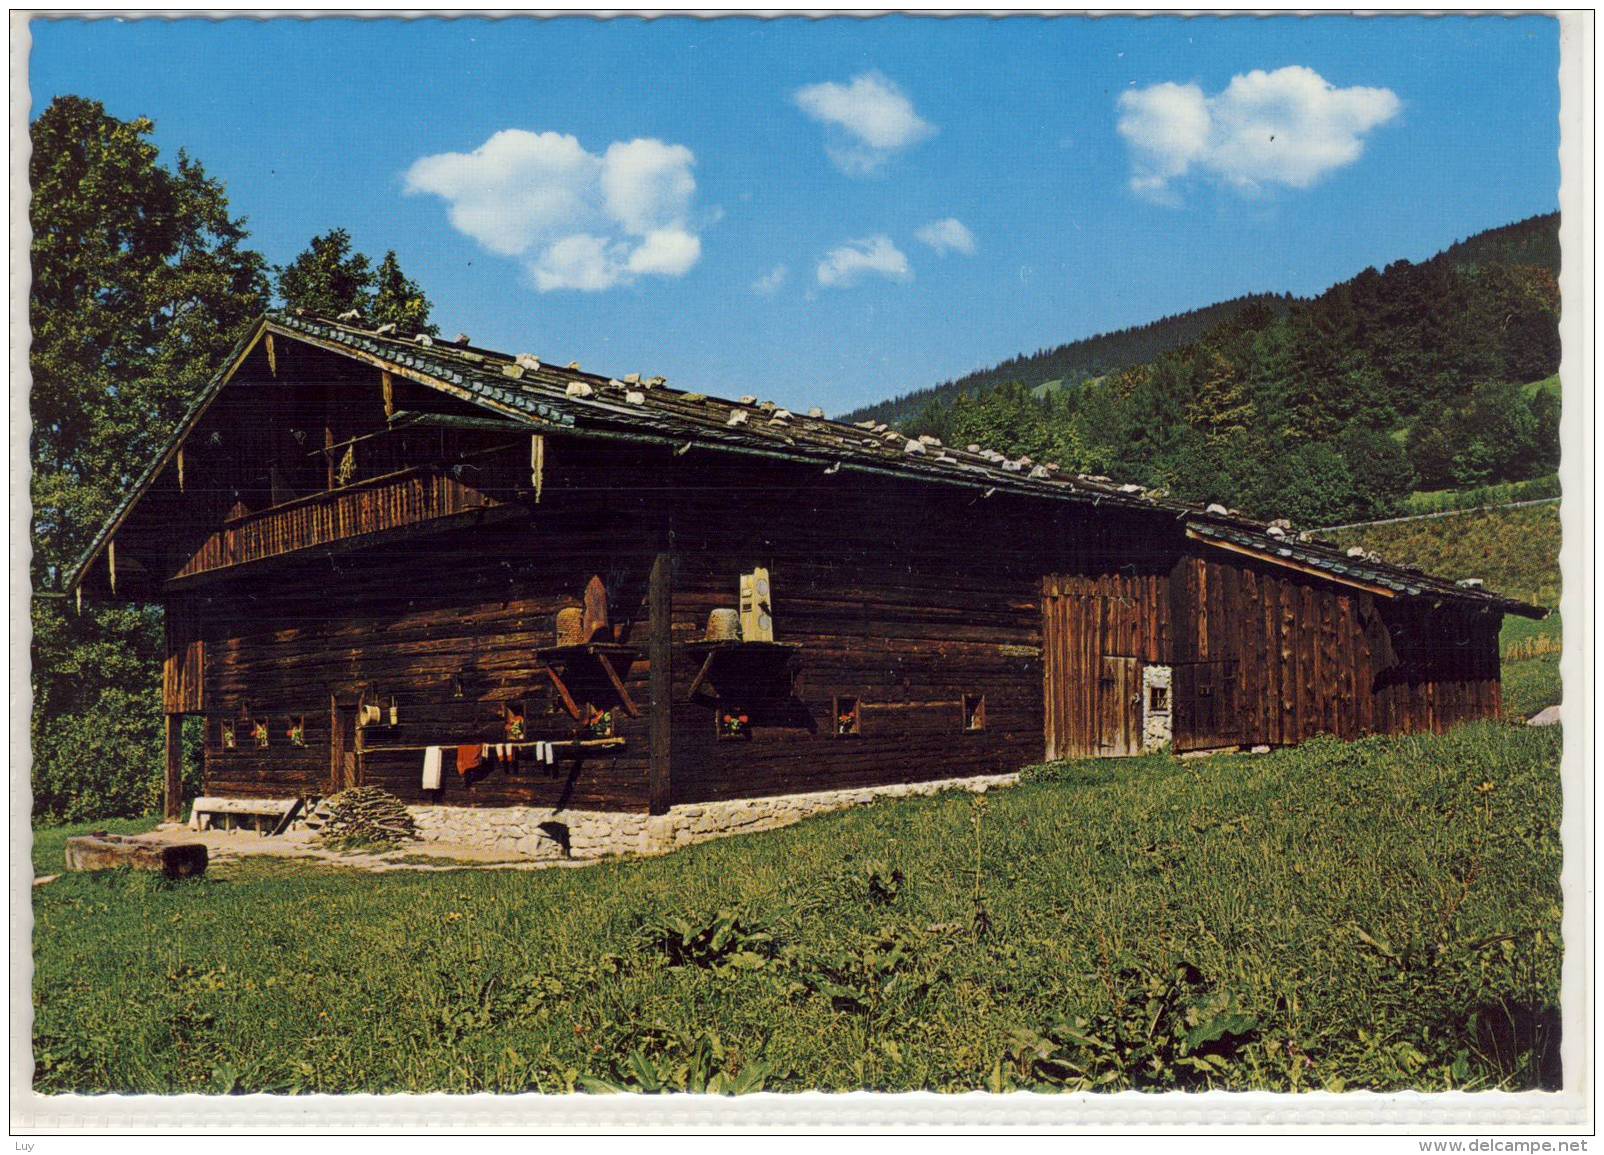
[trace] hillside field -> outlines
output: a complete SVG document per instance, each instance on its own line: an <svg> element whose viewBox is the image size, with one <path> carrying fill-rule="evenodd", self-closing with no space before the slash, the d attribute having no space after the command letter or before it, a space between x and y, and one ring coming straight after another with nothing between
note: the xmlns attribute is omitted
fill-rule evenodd
<svg viewBox="0 0 1604 1155"><path fill-rule="evenodd" d="M122 874L70 875L35 891L35 1086L43 1092L449 1092L554 1090L1157 1089L1521 1088L1558 1085L1560 732L1486 722L1433 736L1316 742L1270 755L1064 763L1033 769L1015 789L883 802L773 832L714 842L659 858L532 873L363 874L333 868L244 863L181 884ZM37 838L36 869L59 870L62 828Z"/></svg>

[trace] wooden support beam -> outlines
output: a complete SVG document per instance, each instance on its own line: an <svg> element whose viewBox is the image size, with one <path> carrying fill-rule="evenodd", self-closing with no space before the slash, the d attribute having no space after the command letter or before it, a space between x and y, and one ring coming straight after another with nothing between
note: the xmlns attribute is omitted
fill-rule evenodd
<svg viewBox="0 0 1604 1155"><path fill-rule="evenodd" d="M178 449L176 459L177 475L178 485L181 493L185 492L186 486L185 466L186 464L184 446L181 444Z"/></svg>
<svg viewBox="0 0 1604 1155"><path fill-rule="evenodd" d="M650 814L665 814L672 804L671 773L671 738L672 682L671 643L672 553L664 551L654 557L649 580L649 684L650 692L648 788Z"/></svg>
<svg viewBox="0 0 1604 1155"><path fill-rule="evenodd" d="M560 675L550 665L542 666L542 671L547 675L567 712L577 721L584 721L584 714L571 694Z"/></svg>
<svg viewBox="0 0 1604 1155"><path fill-rule="evenodd" d="M384 410L387 421L394 419L394 404L393 381L391 373L387 370L381 370L381 381Z"/></svg>
<svg viewBox="0 0 1604 1155"><path fill-rule="evenodd" d="M115 537L107 543L108 576L110 590L115 596L117 584L116 551Z"/></svg>
<svg viewBox="0 0 1604 1155"><path fill-rule="evenodd" d="M265 347L271 375L276 378L277 376L277 367L276 348L273 334L269 331L265 336Z"/></svg>
<svg viewBox="0 0 1604 1155"><path fill-rule="evenodd" d="M595 656L597 662L609 680L629 716L638 718L640 714L639 710L611 662L610 658L604 653L599 653Z"/></svg>
<svg viewBox="0 0 1604 1155"><path fill-rule="evenodd" d="M182 760L183 754L182 731L183 715L164 714L165 744L164 816L166 821L177 822L182 818L183 791L182 786Z"/></svg>
<svg viewBox="0 0 1604 1155"><path fill-rule="evenodd" d="M539 505L543 492L545 456L545 436L538 434L533 434L530 441L531 453L530 463L531 477L535 503Z"/></svg>

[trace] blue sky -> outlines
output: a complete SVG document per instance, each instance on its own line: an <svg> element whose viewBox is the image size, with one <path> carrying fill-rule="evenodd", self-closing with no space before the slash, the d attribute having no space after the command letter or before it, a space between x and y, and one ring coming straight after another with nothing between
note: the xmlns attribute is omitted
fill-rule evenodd
<svg viewBox="0 0 1604 1155"><path fill-rule="evenodd" d="M34 21L30 69L35 114L62 92L98 99L117 117L151 116L166 155L185 147L222 181L268 260L286 262L315 234L341 225L375 258L391 247L433 298L438 323L483 344L612 373L666 374L676 386L839 411L1032 350L1252 291L1315 292L1372 264L1425 257L1464 235L1558 207L1558 26L1550 18L893 19L866 20Z"/></svg>

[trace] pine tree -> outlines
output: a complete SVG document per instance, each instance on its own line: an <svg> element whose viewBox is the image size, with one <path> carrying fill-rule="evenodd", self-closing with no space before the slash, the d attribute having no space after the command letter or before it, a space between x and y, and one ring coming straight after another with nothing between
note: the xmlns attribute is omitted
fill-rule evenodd
<svg viewBox="0 0 1604 1155"><path fill-rule="evenodd" d="M394 250L390 250L386 254L376 274L376 286L371 307L371 318L378 325L394 323L400 333L437 335L440 329L430 321L431 304L420 286L403 273Z"/></svg>
<svg viewBox="0 0 1604 1155"><path fill-rule="evenodd" d="M276 290L286 309L328 318L335 318L354 309L366 317L372 307L376 276L368 256L352 250L352 239L345 229L337 228L312 239L308 247L291 262L276 269Z"/></svg>

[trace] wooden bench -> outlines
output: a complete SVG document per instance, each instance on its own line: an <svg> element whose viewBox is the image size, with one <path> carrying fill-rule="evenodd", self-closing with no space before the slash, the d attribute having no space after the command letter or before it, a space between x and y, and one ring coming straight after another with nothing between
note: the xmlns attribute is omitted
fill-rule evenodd
<svg viewBox="0 0 1604 1155"><path fill-rule="evenodd" d="M195 830L225 830L248 829L260 834L271 835L283 833L301 812L303 800L299 798L239 798L201 797L196 799L192 807L190 827Z"/></svg>

